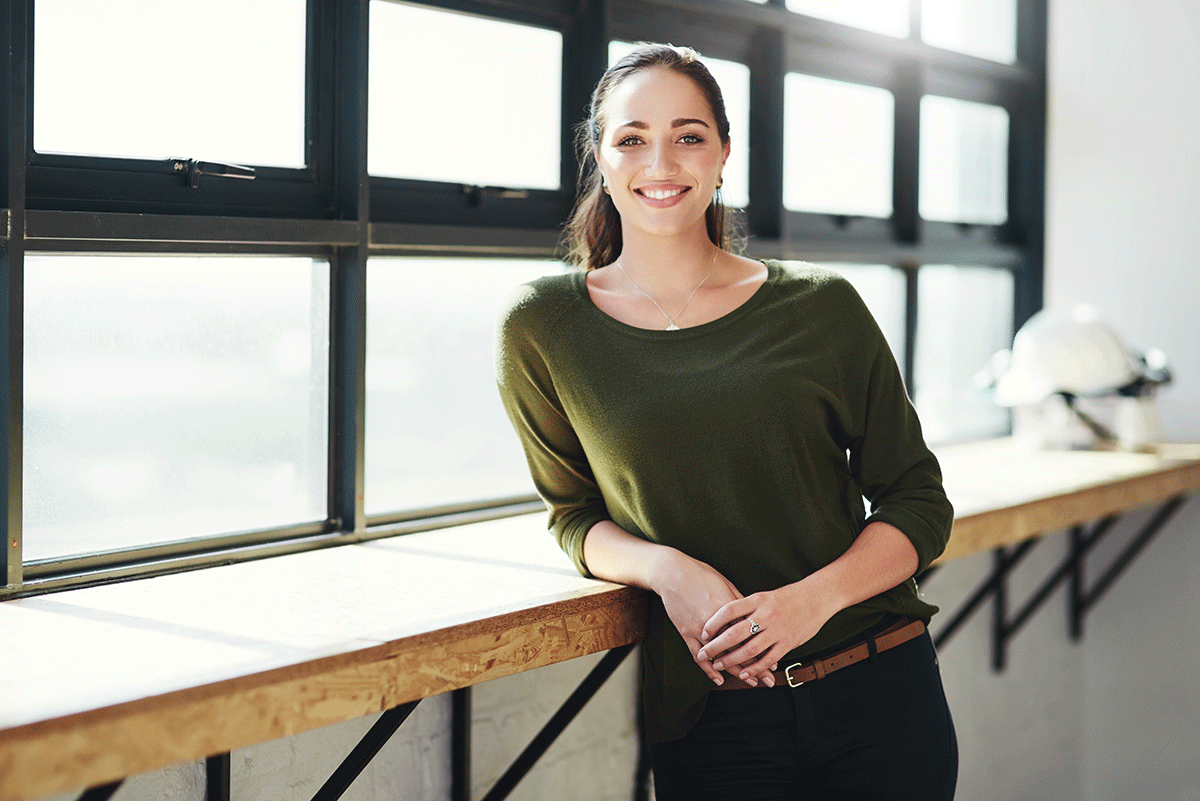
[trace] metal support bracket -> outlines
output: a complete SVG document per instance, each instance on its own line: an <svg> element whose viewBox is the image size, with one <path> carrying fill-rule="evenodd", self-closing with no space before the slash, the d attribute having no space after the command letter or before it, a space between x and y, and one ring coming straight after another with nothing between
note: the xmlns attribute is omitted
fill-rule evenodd
<svg viewBox="0 0 1200 801"><path fill-rule="evenodd" d="M418 700L395 707L384 712L358 744L313 797L313 801L335 801L339 799L420 702Z"/></svg>
<svg viewBox="0 0 1200 801"><path fill-rule="evenodd" d="M628 645L609 650L594 668L484 797L481 801L499 801L506 798L567 726L577 715L633 649L635 645Z"/></svg>
<svg viewBox="0 0 1200 801"><path fill-rule="evenodd" d="M206 801L231 801L231 755L228 751L217 755L208 757L206 761Z"/></svg>
<svg viewBox="0 0 1200 801"><path fill-rule="evenodd" d="M1093 586L1087 587L1085 568L1089 552L1110 532L1121 516L1113 515L1099 520L1089 528L1079 524L1071 529L1067 556L1015 613L1009 614L1008 576L1039 540L1031 539L1011 548L995 548L993 570L934 637L935 644L942 648L985 601L992 600L992 668L1000 673L1006 668L1008 645L1062 583L1068 582L1067 615L1068 634L1074 642L1082 639L1086 615L1149 543L1184 502L1187 496L1177 496L1164 503L1107 568Z"/></svg>
<svg viewBox="0 0 1200 801"><path fill-rule="evenodd" d="M107 801L113 796L123 783L124 779L106 784L95 786L87 790L79 797L78 801Z"/></svg>

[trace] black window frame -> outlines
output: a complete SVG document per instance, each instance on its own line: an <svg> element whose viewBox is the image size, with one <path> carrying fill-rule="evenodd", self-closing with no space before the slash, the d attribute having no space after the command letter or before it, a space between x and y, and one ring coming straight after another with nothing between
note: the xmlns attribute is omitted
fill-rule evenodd
<svg viewBox="0 0 1200 801"><path fill-rule="evenodd" d="M1018 61L1004 65L920 42L920 0L912 0L911 35L903 40L792 12L779 0L760 5L742 0L425 0L418 5L556 30L563 35L559 190L502 188L368 176L366 129L370 3L399 0L307 0L306 166L299 169L257 167L252 182L204 175L192 188L171 162L34 153L32 146L35 0L0 0L0 79L10 89L0 109L0 320L0 373L4 375L6 568L0 599L452 525L541 508L535 496L471 499L461 504L369 516L363 512L366 267L370 255L561 258L560 231L575 192L574 128L584 115L592 87L606 68L609 40L659 40L691 45L706 55L748 65L751 74L750 201L742 216L748 256L887 265L904 272L907 282L905 379L913 377L918 272L923 264L983 265L1008 270L1014 275L1013 320L1017 327L1041 306L1043 273L1047 0L1017 0ZM21 560L23 277L26 252L111 252L302 254L329 260L331 281L328 514L311 524L223 534L206 540L27 564ZM894 212L888 220L797 212L783 208L784 78L789 70L880 86L895 94ZM918 211L920 99L925 93L999 105L1009 112L1008 220L998 225L924 221Z"/></svg>

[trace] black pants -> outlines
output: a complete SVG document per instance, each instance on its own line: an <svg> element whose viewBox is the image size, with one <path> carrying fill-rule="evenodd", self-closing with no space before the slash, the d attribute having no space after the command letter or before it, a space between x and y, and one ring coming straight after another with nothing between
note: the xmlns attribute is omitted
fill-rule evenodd
<svg viewBox="0 0 1200 801"><path fill-rule="evenodd" d="M934 647L928 633L804 686L713 691L700 722L681 740L651 745L656 801L792 801L814 799L850 799L930 801L953 798L959 764L956 737L943 690Z"/></svg>

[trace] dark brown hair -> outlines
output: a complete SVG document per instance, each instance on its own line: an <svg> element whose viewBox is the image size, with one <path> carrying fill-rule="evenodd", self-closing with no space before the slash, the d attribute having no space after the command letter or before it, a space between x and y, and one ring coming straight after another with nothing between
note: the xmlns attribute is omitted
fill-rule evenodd
<svg viewBox="0 0 1200 801"><path fill-rule="evenodd" d="M666 67L691 79L705 97L717 126L717 130L722 146L729 142L729 125L721 89L693 49L666 44L639 43L634 50L619 60L606 71L593 92L587 119L577 127L576 148L579 165L579 191L575 206L565 228L570 262L588 271L612 263L623 249L620 216L609 195L603 192L601 175L594 153L600 139L604 106L611 94L621 82L636 72L651 67ZM717 195L706 211L705 218L708 235L711 241L722 249L728 249L730 239L724 206Z"/></svg>

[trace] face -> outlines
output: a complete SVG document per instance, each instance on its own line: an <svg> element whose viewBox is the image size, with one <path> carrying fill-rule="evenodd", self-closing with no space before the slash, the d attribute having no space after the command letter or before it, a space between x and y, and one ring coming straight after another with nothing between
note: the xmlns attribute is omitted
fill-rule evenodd
<svg viewBox="0 0 1200 801"><path fill-rule="evenodd" d="M729 152L729 143L721 143L715 119L702 91L690 78L664 67L651 67L631 74L614 89L601 110L602 130L595 157L607 182L626 237L636 230L658 236L676 235L704 227L704 215Z"/></svg>

